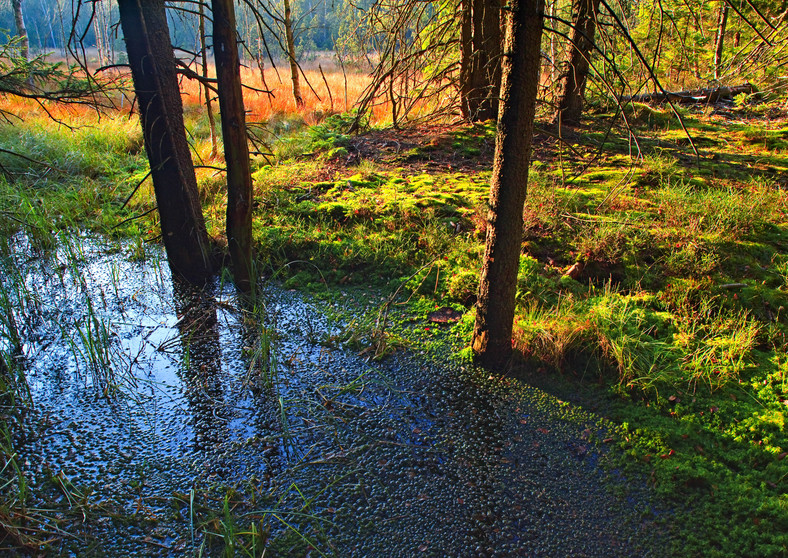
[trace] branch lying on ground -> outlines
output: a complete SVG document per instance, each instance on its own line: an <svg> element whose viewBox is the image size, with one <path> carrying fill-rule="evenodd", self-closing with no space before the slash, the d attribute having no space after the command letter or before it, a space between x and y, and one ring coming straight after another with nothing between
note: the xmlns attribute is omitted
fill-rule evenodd
<svg viewBox="0 0 788 558"><path fill-rule="evenodd" d="M706 88L673 92L659 92L647 93L631 96L621 97L622 102L659 103L670 101L682 104L699 104L714 103L722 101L731 101L737 96L741 94L752 94L757 92L757 88L748 83L736 86L723 86L712 88Z"/></svg>

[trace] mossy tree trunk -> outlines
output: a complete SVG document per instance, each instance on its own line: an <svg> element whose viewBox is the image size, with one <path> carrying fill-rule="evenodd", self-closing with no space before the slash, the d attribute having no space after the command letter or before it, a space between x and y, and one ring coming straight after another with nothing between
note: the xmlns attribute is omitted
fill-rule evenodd
<svg viewBox="0 0 788 558"><path fill-rule="evenodd" d="M571 49L568 66L563 77L562 88L559 98L556 123L571 125L579 124L582 113L586 85L590 67L590 58L594 44L600 0L574 0L573 5L574 21L571 38Z"/></svg>
<svg viewBox="0 0 788 558"><path fill-rule="evenodd" d="M141 118L145 148L149 161L161 224L162 237L172 272L195 284L204 283L212 272L207 234L199 200L197 184L183 122L183 107L177 80L176 69L163 0L118 0L120 17Z"/></svg>
<svg viewBox="0 0 788 558"><path fill-rule="evenodd" d="M502 45L501 24L501 5L499 0L461 0L461 58L460 81L461 107L464 118L470 121L481 121L496 118L498 114L498 96L501 80L501 49Z"/></svg>
<svg viewBox="0 0 788 558"><path fill-rule="evenodd" d="M212 0L214 54L215 58L222 133L227 173L227 190L228 194L226 220L227 237L236 285L242 292L250 292L254 286L251 243L252 205L252 184L240 71L240 63L236 33L236 22L233 0Z"/></svg>
<svg viewBox="0 0 788 558"><path fill-rule="evenodd" d="M523 220L522 216L527 189L527 182L535 114L537 91L541 68L540 54L544 0L510 0L506 16L506 35L502 63L501 101L490 193L486 246L482 266L477 311L472 344L474 355L479 363L490 368L502 368L510 360L512 349L512 335L517 277L522 242Z"/></svg>

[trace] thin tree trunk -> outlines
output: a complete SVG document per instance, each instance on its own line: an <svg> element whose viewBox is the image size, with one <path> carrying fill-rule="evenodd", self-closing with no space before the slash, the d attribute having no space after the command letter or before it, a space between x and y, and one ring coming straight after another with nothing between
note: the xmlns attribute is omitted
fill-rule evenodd
<svg viewBox="0 0 788 558"><path fill-rule="evenodd" d="M461 49L460 82L461 109L463 117L467 120L472 120L471 103L471 97L473 89L472 72L473 74L473 44L472 39L473 35L472 18L473 13L472 6L472 0L460 0L461 16L461 30L460 43Z"/></svg>
<svg viewBox="0 0 788 558"><path fill-rule="evenodd" d="M472 345L474 354L479 363L489 368L499 368L506 365L511 355L512 332L517 278L522 241L523 219L522 215L526 195L538 84L541 71L540 53L544 0L510 0L508 4L502 71L501 100L490 194L486 246L481 272L479 293Z"/></svg>
<svg viewBox="0 0 788 558"><path fill-rule="evenodd" d="M724 48L724 41L725 37L729 6L726 0L722 0L719 13L717 33L715 46L714 67L714 79L716 80L720 79Z"/></svg>
<svg viewBox="0 0 788 558"><path fill-rule="evenodd" d="M214 53L217 76L222 133L227 171L227 190L228 194L226 228L236 287L243 292L251 292L254 287L251 244L252 206L252 184L240 73L240 62L236 34L236 26L233 0L212 0Z"/></svg>
<svg viewBox="0 0 788 558"><path fill-rule="evenodd" d="M163 0L118 0L119 12L141 118L146 152L149 160L161 224L161 231L169 263L174 273L196 284L204 283L212 272L207 234L199 200L196 179L183 123L183 110Z"/></svg>
<svg viewBox="0 0 788 558"><path fill-rule="evenodd" d="M101 2L94 2L93 30L94 28L95 41L97 53L97 60L99 67L104 66L105 53L104 38L100 13L101 7Z"/></svg>
<svg viewBox="0 0 788 558"><path fill-rule="evenodd" d="M291 7L290 0L284 0L284 22L290 69L291 75L293 96L296 106L300 108L304 106L304 102L300 91L299 70L295 55L294 37L292 24Z"/></svg>
<svg viewBox="0 0 788 558"><path fill-rule="evenodd" d="M68 50L67 45L68 39L65 30L65 26L63 20L63 8L61 5L61 0L56 0L56 3L59 17L61 36L61 49L63 57L67 59Z"/></svg>
<svg viewBox="0 0 788 558"><path fill-rule="evenodd" d="M204 96L209 124L211 144L211 157L215 158L218 152L218 144L211 92L207 85L203 85ZM199 2L199 32L202 74L203 78L208 78L208 70L207 51L205 27L204 5Z"/></svg>
<svg viewBox="0 0 788 558"><path fill-rule="evenodd" d="M562 91L559 99L556 123L575 125L579 123L582 113L585 89L590 67L590 58L594 43L600 0L575 0L573 4L574 18L571 53L569 63L563 83Z"/></svg>
<svg viewBox="0 0 788 558"><path fill-rule="evenodd" d="M20 55L27 60L29 57L29 42L22 11L22 0L11 0L17 34L20 39Z"/></svg>
<svg viewBox="0 0 788 558"><path fill-rule="evenodd" d="M56 44L55 39L53 26L49 8L44 0L40 0L41 13L46 16L49 30L49 34L52 48L56 48ZM46 48L46 42L41 46Z"/></svg>
<svg viewBox="0 0 788 558"><path fill-rule="evenodd" d="M551 65L550 70L551 84L554 84L558 78L558 68L556 52L556 33L549 33L549 42ZM552 0L549 10L551 18L555 18L557 9L557 0ZM554 20L552 26L555 30L556 24Z"/></svg>

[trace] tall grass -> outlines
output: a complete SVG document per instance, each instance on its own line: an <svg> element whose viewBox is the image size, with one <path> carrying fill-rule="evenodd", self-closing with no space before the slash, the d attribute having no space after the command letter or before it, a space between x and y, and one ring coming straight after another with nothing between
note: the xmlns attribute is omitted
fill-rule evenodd
<svg viewBox="0 0 788 558"><path fill-rule="evenodd" d="M141 132L136 121L121 117L99 117L90 113L72 118L67 123L59 124L32 110L21 123L0 126L0 148L12 151L22 157L5 153L0 154L0 163L9 175L0 179L0 226L7 232L24 229L39 240L42 247L52 248L54 244L51 234L60 229L83 227L110 232L119 222L153 206L151 192L145 187L123 208L132 189L146 173L147 162L141 150ZM130 232L137 232L136 222L130 221L125 225Z"/></svg>
<svg viewBox="0 0 788 558"><path fill-rule="evenodd" d="M685 315L660 310L656 297L645 295L630 295L617 292L608 284L602 293L586 297L565 296L555 304L532 302L517 315L515 323L515 345L521 352L557 369L567 371L583 362L600 372L613 371L622 387L643 391L659 390L667 386L680 385L694 389L704 386L714 390L739 377L746 367L752 363L761 325L743 312Z"/></svg>
<svg viewBox="0 0 788 558"><path fill-rule="evenodd" d="M304 107L297 107L292 95L289 74L282 65L276 69L266 66L263 71L264 79L256 66L242 67L241 72L242 83L248 87L244 92L245 107L248 112L248 120L252 122L270 122L275 125L277 120L299 116L306 125L317 124L327 114L347 112L353 109L370 81L369 73L356 70L344 74L337 65L329 62L323 65L322 75L318 68L305 63L301 90L304 103ZM187 111L203 103L199 85L193 80L182 84L182 93ZM385 105L375 106L373 118L378 121L386 120L391 110ZM209 76L215 76L215 68L209 64Z"/></svg>

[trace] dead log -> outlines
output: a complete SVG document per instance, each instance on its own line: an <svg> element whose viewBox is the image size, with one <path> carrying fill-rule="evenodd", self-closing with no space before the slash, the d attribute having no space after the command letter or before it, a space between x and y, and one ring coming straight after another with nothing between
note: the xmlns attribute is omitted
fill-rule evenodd
<svg viewBox="0 0 788 558"><path fill-rule="evenodd" d="M751 83L746 83L738 86L721 86L713 88L703 88L699 89L665 93L659 92L647 93L631 96L625 96L621 98L621 102L656 103L664 103L670 101L674 103L685 104L711 104L719 102L731 102L737 96L741 94L752 94L758 91Z"/></svg>

